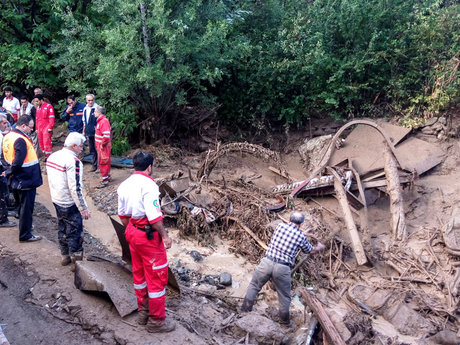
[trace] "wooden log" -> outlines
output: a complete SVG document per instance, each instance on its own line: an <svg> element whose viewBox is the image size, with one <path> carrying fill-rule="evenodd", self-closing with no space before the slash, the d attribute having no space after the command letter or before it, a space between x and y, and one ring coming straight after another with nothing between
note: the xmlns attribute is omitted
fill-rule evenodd
<svg viewBox="0 0 460 345"><path fill-rule="evenodd" d="M321 325L323 330L327 335L327 336L330 341L331 345L345 345L345 343L340 336L336 328L335 327L319 301L314 295L310 293L305 289L299 289L303 299L308 306L313 312Z"/></svg>
<svg viewBox="0 0 460 345"><path fill-rule="evenodd" d="M383 142L384 152L384 169L387 182L387 192L390 198L390 212L391 214L390 223L394 239L398 241L406 241L407 237L407 231L405 219L405 215L398 170L398 164L390 148L385 141Z"/></svg>
<svg viewBox="0 0 460 345"><path fill-rule="evenodd" d="M334 186L336 192L336 196L342 209L343 214L346 225L349 233L352 246L355 256L359 265L363 265L367 263L367 260L364 249L362 244L354 221L352 216L352 212L349 205L347 201L346 193L344 188L337 173L333 169L329 168L327 169L335 175Z"/></svg>

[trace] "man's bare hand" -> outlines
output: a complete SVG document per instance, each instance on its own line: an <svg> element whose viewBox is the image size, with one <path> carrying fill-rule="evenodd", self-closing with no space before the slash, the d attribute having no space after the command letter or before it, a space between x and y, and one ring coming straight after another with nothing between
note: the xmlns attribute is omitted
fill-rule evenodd
<svg viewBox="0 0 460 345"><path fill-rule="evenodd" d="M166 250L167 249L171 248L172 244L172 240L168 235L164 237L163 238L163 242L165 246Z"/></svg>
<svg viewBox="0 0 460 345"><path fill-rule="evenodd" d="M86 220L90 218L91 214L90 210L88 209L86 209L80 212L82 217L82 218Z"/></svg>
<svg viewBox="0 0 460 345"><path fill-rule="evenodd" d="M318 242L316 246L314 246L311 252L314 253L320 252L324 250L325 249L325 245L319 242Z"/></svg>

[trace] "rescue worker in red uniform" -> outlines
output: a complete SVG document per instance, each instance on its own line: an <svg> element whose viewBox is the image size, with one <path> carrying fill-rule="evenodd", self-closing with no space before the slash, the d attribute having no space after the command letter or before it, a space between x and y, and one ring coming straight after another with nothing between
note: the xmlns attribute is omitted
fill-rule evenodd
<svg viewBox="0 0 460 345"><path fill-rule="evenodd" d="M136 153L133 158L135 172L118 187L118 214L122 222L126 226L125 235L129 243L132 260L133 283L137 300L139 313L137 323L146 326L147 332L169 332L175 329L175 323L170 318L166 318L165 307L165 290L168 280L168 264L166 250L171 247L172 241L163 225L163 216L160 205L160 189L151 176L153 168L153 156L149 153L140 151Z"/></svg>
<svg viewBox="0 0 460 345"><path fill-rule="evenodd" d="M36 115L36 130L38 134L38 139L40 148L43 152L47 159L52 153L52 144L51 140L55 119L54 109L52 105L45 102L42 94L38 94L34 96L34 101L37 106Z"/></svg>
<svg viewBox="0 0 460 345"><path fill-rule="evenodd" d="M110 178L111 154L111 127L108 119L105 117L106 111L103 107L97 107L94 114L97 120L96 128L95 133L95 141L99 167L102 178L102 182L97 188L103 188L107 186L109 182Z"/></svg>

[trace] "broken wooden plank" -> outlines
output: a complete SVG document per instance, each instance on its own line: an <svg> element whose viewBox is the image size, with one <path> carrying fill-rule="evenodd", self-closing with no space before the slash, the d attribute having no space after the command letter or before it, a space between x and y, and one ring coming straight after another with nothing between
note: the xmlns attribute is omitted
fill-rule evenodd
<svg viewBox="0 0 460 345"><path fill-rule="evenodd" d="M394 153L397 160L400 164L402 169L412 172L415 171L419 176L442 162L446 153L437 145L412 137L402 142L396 149Z"/></svg>
<svg viewBox="0 0 460 345"><path fill-rule="evenodd" d="M354 168L351 162L349 164L349 168L352 172L356 181L356 182L363 207L360 211L359 214L360 212L361 227L364 233L367 234L368 232L368 215L367 204L363 184L360 177L358 173Z"/></svg>
<svg viewBox="0 0 460 345"><path fill-rule="evenodd" d="M358 211L362 209L364 206L364 205L361 200L358 199L355 195L348 191L346 191L345 190L348 203L356 210Z"/></svg>
<svg viewBox="0 0 460 345"><path fill-rule="evenodd" d="M289 178L284 172L279 169L276 168L272 166L268 166L270 167L268 169L273 172L284 178L289 179Z"/></svg>
<svg viewBox="0 0 460 345"><path fill-rule="evenodd" d="M387 183L386 179L380 179L382 180L377 180L365 182L363 182L363 187L366 189L384 187L386 187ZM400 180L399 178L401 184L409 183L410 182L410 178L406 176L400 176Z"/></svg>
<svg viewBox="0 0 460 345"><path fill-rule="evenodd" d="M323 330L327 335L332 345L345 345L345 343L340 336L340 335L334 325L325 311L321 303L313 294L309 293L306 289L302 288L303 289L299 289L303 299L308 306L313 312L321 325Z"/></svg>
<svg viewBox="0 0 460 345"><path fill-rule="evenodd" d="M238 219L233 217L227 216L226 219L231 220L233 221L250 235L263 249L267 250L268 248L268 246L263 242L262 242L256 234L246 226L239 221Z"/></svg>
<svg viewBox="0 0 460 345"><path fill-rule="evenodd" d="M328 168L329 171L334 174L335 178L334 184L336 195L343 212L345 222L350 235L351 244L356 257L358 265L364 265L367 261L366 255L357 230L356 225L353 219L350 207L347 201L345 190L340 180L340 176L331 168Z"/></svg>
<svg viewBox="0 0 460 345"><path fill-rule="evenodd" d="M390 223L394 239L400 241L405 241L407 237L407 231L405 219L405 215L402 194L398 171L398 164L394 156L386 142L383 142L384 152L384 160L385 164L384 169L387 182L387 192L390 198L390 212L391 214Z"/></svg>

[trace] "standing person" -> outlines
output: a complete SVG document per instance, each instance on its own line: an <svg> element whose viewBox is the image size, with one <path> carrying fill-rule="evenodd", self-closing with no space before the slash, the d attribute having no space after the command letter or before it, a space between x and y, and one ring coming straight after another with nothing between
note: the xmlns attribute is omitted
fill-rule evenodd
<svg viewBox="0 0 460 345"><path fill-rule="evenodd" d="M5 87L4 91L5 93L5 97L3 100L1 110L5 111L10 112L14 120L14 122L17 122L19 110L20 110L20 104L18 99L12 95L12 89L9 87Z"/></svg>
<svg viewBox="0 0 460 345"><path fill-rule="evenodd" d="M71 132L67 137L64 143L64 148L50 155L46 163L46 167L51 197L53 203L55 207L58 220L58 237L62 257L61 264L65 266L78 260L82 260L83 254L83 241L82 237L83 229L83 219L89 219L90 212L83 194L83 166L81 162L78 158L78 154L82 151L85 140L85 138L82 134L75 132ZM74 270L74 264L71 269Z"/></svg>
<svg viewBox="0 0 460 345"><path fill-rule="evenodd" d="M4 166L2 161L0 164L0 227L13 227L17 225L16 222L9 221L8 216L8 211L7 202L9 195L8 185L5 171L7 167ZM3 136L7 134L11 130L10 125L5 115L0 113L0 147L2 146Z"/></svg>
<svg viewBox="0 0 460 345"><path fill-rule="evenodd" d="M40 240L41 236L33 236L32 231L33 214L36 192L36 188L43 184L39 162L31 140L29 139L28 134L33 130L34 124L32 118L28 115L24 115L19 118L15 128L4 137L2 146L4 159L10 166L5 175L12 178L11 187L18 192L20 201L19 210L19 238L20 242L31 242Z"/></svg>
<svg viewBox="0 0 460 345"><path fill-rule="evenodd" d="M289 308L291 300L291 267L293 267L295 262L295 258L299 248L305 253L315 253L321 251L326 247L320 243L315 246L311 245L304 234L300 231L300 225L304 222L305 218L301 212L295 211L290 214L290 223L280 223L275 230L266 253L255 270L242 305L241 312L251 311L259 292L271 277L272 278L278 295L279 303L279 316L282 324L291 325L290 318Z"/></svg>
<svg viewBox="0 0 460 345"><path fill-rule="evenodd" d="M52 105L45 102L42 94L37 94L34 98L35 102L38 106L36 113L36 127L38 136L38 140L40 148L43 152L47 159L52 153L52 144L51 140L55 119L54 109Z"/></svg>
<svg viewBox="0 0 460 345"><path fill-rule="evenodd" d="M34 90L34 96L38 95L39 94L43 95L44 98L43 99L45 102L51 104L51 103L48 98L46 98L41 87L40 86L36 86ZM38 105L35 104L35 102L33 102L35 107L38 108Z"/></svg>
<svg viewBox="0 0 460 345"><path fill-rule="evenodd" d="M36 124L36 109L28 100L26 96L22 96L20 99L21 106L18 117L20 117L23 115L30 115L34 121L34 124ZM38 140L38 136L34 125L34 130L30 134L29 136L33 142L34 148L38 153L38 146L39 148Z"/></svg>
<svg viewBox="0 0 460 345"><path fill-rule="evenodd" d="M102 179L101 185L95 188L103 188L107 186L109 182L110 178L111 154L111 127L108 119L105 116L106 112L105 108L98 106L95 111L95 115L97 122L95 132L95 139L96 147L98 158L98 163Z"/></svg>
<svg viewBox="0 0 460 345"><path fill-rule="evenodd" d="M35 121L36 111L36 110L34 106L29 102L27 97L25 96L21 96L20 99L20 107L19 111L18 116L19 117L23 115L30 115Z"/></svg>
<svg viewBox="0 0 460 345"><path fill-rule="evenodd" d="M96 125L97 121L95 115L95 111L98 106L95 102L95 95L91 94L86 95L86 100L87 104L84 109L83 114L83 125L84 123L83 131L83 135L85 135L88 141L89 150L92 157L92 167L91 171L96 171L98 166L97 161L98 163L98 157L95 142L95 133Z"/></svg>
<svg viewBox="0 0 460 345"><path fill-rule="evenodd" d="M149 152L138 152L133 156L134 173L118 186L118 214L123 224L126 228L125 232L126 238L129 243L132 260L133 281L139 312L137 323L146 326L147 331L152 333L163 332L169 332L175 329L175 322L166 318L165 307L165 289L168 279L168 264L166 250L171 247L172 241L163 225L163 215L159 203L160 192L158 186L151 177L154 158Z"/></svg>
<svg viewBox="0 0 460 345"><path fill-rule="evenodd" d="M75 96L69 95L66 100L68 105L64 111L61 115L61 119L64 121L68 121L68 129L69 133L74 132L83 133L83 112L85 105L81 103L76 100Z"/></svg>

